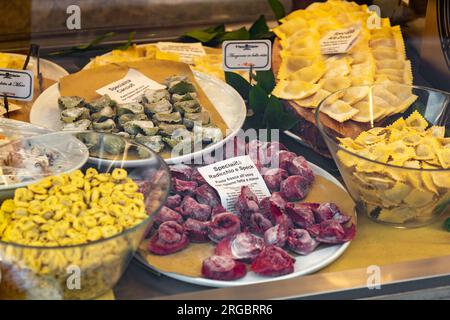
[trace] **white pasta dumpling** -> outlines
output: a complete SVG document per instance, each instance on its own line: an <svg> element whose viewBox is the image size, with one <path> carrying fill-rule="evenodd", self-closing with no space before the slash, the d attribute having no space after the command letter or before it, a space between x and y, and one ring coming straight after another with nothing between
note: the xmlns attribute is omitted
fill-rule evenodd
<svg viewBox="0 0 450 320"><path fill-rule="evenodd" d="M299 56L291 55L283 52L281 53L282 61L280 67L280 69L278 73L277 78L282 79L286 79L290 74L295 72L301 69L309 66L313 64L318 57L316 56Z"/></svg>
<svg viewBox="0 0 450 320"><path fill-rule="evenodd" d="M371 107L371 105L369 101L365 100L364 101L360 101L352 105L352 107L360 111L351 118L351 119L355 121L365 123L370 122L374 123L373 122L385 116L386 110L386 109L378 107Z"/></svg>
<svg viewBox="0 0 450 320"><path fill-rule="evenodd" d="M350 72L350 62L348 58L346 57L340 57L338 58L335 56L325 60L326 72L323 78L342 77L347 76Z"/></svg>
<svg viewBox="0 0 450 320"><path fill-rule="evenodd" d="M377 74L375 77L375 83L380 83L378 84L387 83L403 83L403 78L398 76L392 75L381 74Z"/></svg>
<svg viewBox="0 0 450 320"><path fill-rule="evenodd" d="M375 39L378 38L392 38L393 36L392 29L389 21L389 25L382 25L381 28L375 28L370 31L371 35L371 38Z"/></svg>
<svg viewBox="0 0 450 320"><path fill-rule="evenodd" d="M368 74L364 74L354 75L353 74L349 77L352 83L352 86L364 86L373 84L374 80L374 79L373 75Z"/></svg>
<svg viewBox="0 0 450 320"><path fill-rule="evenodd" d="M308 21L304 19L299 18L297 19L289 20L284 23L273 29L273 31L279 38L283 39L287 38L291 36L299 30L302 29L308 29L309 25Z"/></svg>
<svg viewBox="0 0 450 320"><path fill-rule="evenodd" d="M403 78L404 73L403 69L377 69L376 73L379 74L383 74L391 76L393 76L397 77L401 79Z"/></svg>
<svg viewBox="0 0 450 320"><path fill-rule="evenodd" d="M333 92L341 90L350 87L352 83L351 79L348 77L335 77L331 78L327 78L323 79L323 84L322 88L328 91Z"/></svg>
<svg viewBox="0 0 450 320"><path fill-rule="evenodd" d="M359 75L363 74L366 75L366 74L370 75L374 75L376 70L376 66L375 61L370 59L366 61L366 62L358 64L353 64L351 67L351 75Z"/></svg>
<svg viewBox="0 0 450 320"><path fill-rule="evenodd" d="M376 61L376 66L378 70L383 69L399 69L403 70L405 67L405 63L409 60L391 59L386 59L388 60L384 60Z"/></svg>
<svg viewBox="0 0 450 320"><path fill-rule="evenodd" d="M378 38L372 38L369 42L370 47L373 48L386 47L390 47L394 48L396 47L396 43L394 38L376 37Z"/></svg>
<svg viewBox="0 0 450 320"><path fill-rule="evenodd" d="M405 53L405 49L403 37L401 31L400 26L396 25L398 26L391 27L393 28L391 29L393 37L395 41L395 46L397 50L398 51L402 53L404 59L406 55Z"/></svg>
<svg viewBox="0 0 450 320"><path fill-rule="evenodd" d="M342 25L344 26L351 23L354 23L354 21L351 15L348 13L344 11L340 11L335 17L336 21Z"/></svg>
<svg viewBox="0 0 450 320"><path fill-rule="evenodd" d="M413 75L412 71L411 62L408 60L406 60L405 63L405 65L403 77L404 82L403 83L408 85L412 85L413 79Z"/></svg>
<svg viewBox="0 0 450 320"><path fill-rule="evenodd" d="M388 82L395 82L397 83L411 85L413 77L412 74L411 64L409 60L405 60L404 63L404 69L377 69L376 73L375 82L379 83Z"/></svg>
<svg viewBox="0 0 450 320"><path fill-rule="evenodd" d="M352 105L368 97L369 89L367 86L353 86L344 91L344 94L341 99L346 102Z"/></svg>
<svg viewBox="0 0 450 320"><path fill-rule="evenodd" d="M307 48L318 47L319 45L319 37L313 34L309 34L303 37L299 37L293 41L286 42L284 43L288 43L285 48L290 51L295 51L301 49Z"/></svg>
<svg viewBox="0 0 450 320"><path fill-rule="evenodd" d="M351 58L353 59L353 63L356 64L362 64L370 62L374 60L371 52L368 48L367 50L356 51L350 54Z"/></svg>
<svg viewBox="0 0 450 320"><path fill-rule="evenodd" d="M369 93L368 96L363 100L360 101L365 101L372 105L374 115L375 114L381 114L381 112L377 110L379 109L383 110L383 116L385 116L391 114L394 108L394 107L380 97ZM377 121L380 118L376 118Z"/></svg>
<svg viewBox="0 0 450 320"><path fill-rule="evenodd" d="M401 100L405 100L411 96L412 95L413 95L411 87L396 83L391 83L393 84L387 84L383 86L390 92L395 95Z"/></svg>
<svg viewBox="0 0 450 320"><path fill-rule="evenodd" d="M321 87L322 83L320 82L316 84L312 84L301 80L294 80L290 81L286 80L282 80L278 82L273 91L272 94L280 98L285 99L291 100L302 99L312 95L318 91Z"/></svg>
<svg viewBox="0 0 450 320"><path fill-rule="evenodd" d="M402 78L394 76L384 75L376 75L374 81L375 84L385 84L396 83L400 83L402 82Z"/></svg>
<svg viewBox="0 0 450 320"><path fill-rule="evenodd" d="M398 100L397 104L392 106L394 109L393 113L400 113L404 112L415 102L418 97L412 93L411 87L395 83L387 84L382 86L392 94L396 96Z"/></svg>
<svg viewBox="0 0 450 320"><path fill-rule="evenodd" d="M294 100L296 104L297 104L302 107L309 108L314 108L318 107L319 104L331 94L331 92L321 89L319 89L316 93L308 97L302 99L296 100Z"/></svg>
<svg viewBox="0 0 450 320"><path fill-rule="evenodd" d="M316 27L320 34L324 36L325 35L332 30L336 30L344 27L334 19L332 19L328 16L314 20L314 23Z"/></svg>
<svg viewBox="0 0 450 320"><path fill-rule="evenodd" d="M398 97L392 93L383 85L377 85L372 87L372 89L371 93L375 96L379 97L391 105L395 105L399 103L400 101Z"/></svg>
<svg viewBox="0 0 450 320"><path fill-rule="evenodd" d="M397 96L397 98L401 101L415 101L418 97L412 93L412 89L411 87L400 84L395 83L391 83L391 84L384 85L384 86L388 91Z"/></svg>
<svg viewBox="0 0 450 320"><path fill-rule="evenodd" d="M321 14L319 13L325 14L332 8L332 4L330 3L336 3L333 1L329 1L331 2L315 2L309 5L306 9L308 11L312 12L312 11L316 13L317 14Z"/></svg>
<svg viewBox="0 0 450 320"><path fill-rule="evenodd" d="M291 74L288 78L290 80L300 80L311 83L315 83L316 82L322 77L325 72L325 65L323 61L319 60L315 62L310 66L301 69Z"/></svg>
<svg viewBox="0 0 450 320"><path fill-rule="evenodd" d="M342 123L350 119L358 113L359 111L358 109L354 108L349 104L341 100L337 100L337 101L323 105L320 110L331 118L341 123Z"/></svg>
<svg viewBox="0 0 450 320"><path fill-rule="evenodd" d="M381 48L373 48L372 51L373 56L376 60L397 59L404 59L405 57L404 53L403 53L395 48L383 47L379 47Z"/></svg>
<svg viewBox="0 0 450 320"><path fill-rule="evenodd" d="M281 23L283 24L289 21L299 19L310 20L314 18L315 17L314 12L306 10L297 10L292 12L280 20Z"/></svg>
<svg viewBox="0 0 450 320"><path fill-rule="evenodd" d="M319 56L321 55L320 46L318 45L316 46L309 47L303 48L297 48L293 47L285 50L285 52L293 56L305 56L310 55Z"/></svg>
<svg viewBox="0 0 450 320"><path fill-rule="evenodd" d="M289 38L281 39L280 42L283 49L288 49L298 41L302 41L305 38L309 37L320 38L320 35L316 30L312 29L301 29L297 31L292 35Z"/></svg>
<svg viewBox="0 0 450 320"><path fill-rule="evenodd" d="M411 94L411 95L404 99L401 99L399 104L396 107L395 105L395 109L394 113L402 113L404 112L417 100L418 96Z"/></svg>

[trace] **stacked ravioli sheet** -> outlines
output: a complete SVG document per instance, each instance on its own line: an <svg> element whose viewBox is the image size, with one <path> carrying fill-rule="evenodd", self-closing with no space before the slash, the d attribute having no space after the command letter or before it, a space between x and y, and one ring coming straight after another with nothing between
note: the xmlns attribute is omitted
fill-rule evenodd
<svg viewBox="0 0 450 320"><path fill-rule="evenodd" d="M343 170L347 185L354 195L367 203L368 210L372 217L380 221L392 223L419 222L423 219L428 220L434 214L438 215L441 207L445 208L445 204L450 200L450 137L445 137L445 126L429 126L428 122L415 110L409 117L399 119L387 127L375 127L361 133L354 139L348 138L338 138L342 149L337 152L337 158Z"/></svg>
<svg viewBox="0 0 450 320"><path fill-rule="evenodd" d="M340 91L334 100L327 99L328 103L321 107L321 111L340 123L350 120L362 123L376 121L396 113L400 113L407 109L416 99L409 88L401 85L412 85L411 63L406 57L402 34L399 26L391 26L388 19L380 19L364 5L338 0L330 0L324 3L313 3L306 9L293 12L280 21L280 25L273 30L279 39L281 47L281 63L277 76L277 84L272 93L280 98L293 101L301 107L314 109L331 93ZM321 54L320 41L331 31L348 29L353 28L360 30L358 36L346 53L334 54ZM371 91L367 86L373 84L384 84ZM372 112L371 103L376 106L376 113Z"/></svg>

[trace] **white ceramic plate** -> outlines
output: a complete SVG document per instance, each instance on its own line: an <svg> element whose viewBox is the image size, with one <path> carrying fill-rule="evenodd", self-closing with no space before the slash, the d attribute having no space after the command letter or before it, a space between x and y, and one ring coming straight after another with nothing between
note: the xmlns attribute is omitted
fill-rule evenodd
<svg viewBox="0 0 450 320"><path fill-rule="evenodd" d="M26 137L39 134L43 134L52 132L50 130L30 123L16 120L7 118L0 118L0 134L5 136L9 138L10 140L14 140L21 137Z"/></svg>
<svg viewBox="0 0 450 320"><path fill-rule="evenodd" d="M49 79L55 81L59 81L59 79L70 74L63 68L55 63L45 59L40 58L40 68L43 78ZM28 65L27 70L32 70L35 75L37 74L37 61L35 57L31 57ZM26 55L20 54L8 53L8 55L19 57L26 59Z"/></svg>
<svg viewBox="0 0 450 320"><path fill-rule="evenodd" d="M252 272L247 273L247 275L239 280L231 281L227 281L213 280L200 277L191 277L174 273L162 272L148 264L143 257L138 254L135 255L137 259L146 266L166 276L188 283L210 287L231 287L277 281L288 279L312 273L317 271L332 263L341 256L351 243L347 242L339 245L321 245L313 252L306 256L295 256L294 272L293 273L278 277L266 277L260 276ZM330 174L321 168L311 163L308 163L312 168L315 175L323 177L330 181L346 192L347 192L343 185L335 178ZM356 224L356 219L354 221Z"/></svg>
<svg viewBox="0 0 450 320"><path fill-rule="evenodd" d="M230 86L224 82L214 77L198 72L193 72L197 81L217 110L220 114L230 130L230 134L219 142L209 145L203 149L186 155L165 159L168 164L172 164L182 162L186 162L192 159L197 158L204 154L208 154L217 148L219 148L235 136L242 127L246 117L246 108L245 103L239 94ZM30 114L30 122L36 125L42 126L54 130L60 130L62 125L60 118L60 112L57 101L60 96L58 84L54 84L44 91L33 104ZM129 160L135 165L139 165L139 160ZM108 160L103 160L104 163Z"/></svg>
<svg viewBox="0 0 450 320"><path fill-rule="evenodd" d="M0 185L0 199L12 196L15 189L19 188L38 181L46 176L67 173L80 168L85 164L89 156L88 148L80 141L70 134L55 132L57 133L41 134L26 137L22 139L15 140L9 144L3 145L0 149L0 154L4 152L10 152L10 145L21 144L24 148L28 148L30 146L36 146L41 150L54 153L57 157L55 158L54 163L50 168L50 173L39 175L34 171L29 176L33 178L17 183L5 185Z"/></svg>

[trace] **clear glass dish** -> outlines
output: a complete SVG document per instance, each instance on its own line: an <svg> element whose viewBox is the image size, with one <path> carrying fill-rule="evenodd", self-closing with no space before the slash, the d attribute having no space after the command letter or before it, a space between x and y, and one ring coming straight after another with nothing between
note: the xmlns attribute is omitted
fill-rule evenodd
<svg viewBox="0 0 450 320"><path fill-rule="evenodd" d="M115 135L105 133L85 132L58 132L42 135L47 139L57 139L61 141L67 141L75 137L86 144L90 153L108 155L111 147L106 144L112 140L120 145L119 151L110 156L108 161L103 161L98 158L90 157L80 169L85 173L87 169L94 168L100 173L110 173L116 168L122 168L126 170L129 176L139 187L138 192L142 193L145 205L145 210L148 216L130 228L123 227L121 232L96 240L75 245L43 246L36 246L0 241L0 264L1 268L0 299L89 299L97 297L107 292L117 283L147 232L151 227L153 215L159 211L166 199L170 190L170 173L164 161L150 149L144 146ZM134 166L134 161L128 158L138 150L148 155ZM86 142L95 140L98 144L90 144ZM97 225L103 223L97 218ZM44 174L39 178L44 178L49 175ZM68 233L62 237L69 237Z"/></svg>
<svg viewBox="0 0 450 320"><path fill-rule="evenodd" d="M415 168L395 165L375 160L371 157L358 154L343 147L338 139L348 137L355 139L361 131L365 131L375 127L385 127L393 123L401 117L406 118L417 110L428 122L430 126L445 126L446 137L449 137L450 113L450 93L423 87L392 84L381 84L372 86L358 87L369 92L367 99L373 103L369 113L371 121L363 124L352 121L337 123L320 110L325 106L333 103L347 94L349 89L355 91L354 87L335 92L322 101L315 113L316 123L339 169L341 175L352 197L356 203L358 213L367 215L373 221L401 228L410 228L423 226L433 222L444 213L448 212L450 201L450 169L437 168ZM389 86L390 90L408 92L415 94L417 98L406 111L383 118L378 121L373 119L379 112L381 107L372 94L374 88L380 89Z"/></svg>

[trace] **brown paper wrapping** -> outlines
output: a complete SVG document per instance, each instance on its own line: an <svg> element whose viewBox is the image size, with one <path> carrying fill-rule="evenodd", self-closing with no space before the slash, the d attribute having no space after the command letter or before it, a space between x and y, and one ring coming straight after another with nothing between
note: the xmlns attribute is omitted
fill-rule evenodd
<svg viewBox="0 0 450 320"><path fill-rule="evenodd" d="M160 60L144 60L146 61L128 62L126 63L112 64L92 69L83 70L65 77L60 80L59 88L62 96L79 96L84 98L89 101L100 96L95 91L105 86L124 77L130 68L134 68L148 77L159 83L163 83L166 78L175 75L185 75L195 85L200 103L210 114L212 122L221 129L224 137L228 128L226 124L219 113L196 81L189 65L179 62Z"/></svg>
<svg viewBox="0 0 450 320"><path fill-rule="evenodd" d="M197 244L191 244L184 250L170 255L160 256L148 253L147 246L148 240L141 245L139 252L151 266L155 267L158 271L175 273L192 277L201 277L201 271L202 261L213 254L215 246L211 243ZM332 202L336 203L345 214L353 216L353 223L356 223L355 218L354 202L346 192L335 184L321 176L316 175L314 183L308 195L302 202L314 202L319 203Z"/></svg>

